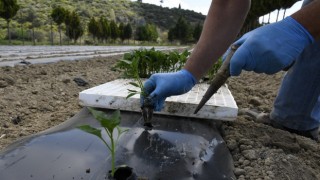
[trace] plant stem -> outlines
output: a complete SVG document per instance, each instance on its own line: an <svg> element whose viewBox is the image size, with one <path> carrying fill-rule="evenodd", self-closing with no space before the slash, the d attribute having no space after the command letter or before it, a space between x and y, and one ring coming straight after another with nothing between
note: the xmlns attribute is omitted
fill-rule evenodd
<svg viewBox="0 0 320 180"><path fill-rule="evenodd" d="M113 133L112 132L110 137L111 141L111 159L112 157L111 162L112 160L111 165L111 174L113 178L115 171L115 146L113 137Z"/></svg>

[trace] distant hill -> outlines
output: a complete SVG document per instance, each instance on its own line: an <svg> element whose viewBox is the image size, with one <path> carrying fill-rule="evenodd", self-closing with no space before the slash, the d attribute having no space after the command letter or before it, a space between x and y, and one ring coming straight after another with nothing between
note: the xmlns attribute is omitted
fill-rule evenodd
<svg viewBox="0 0 320 180"><path fill-rule="evenodd" d="M110 20L115 19L118 23L122 22L126 23L130 22L134 27L146 23L150 23L154 24L163 32L167 32L170 28L174 26L179 16L183 16L192 25L205 20L205 16L199 13L193 11L174 8L169 9L154 5L136 2L132 2L129 0L49 0L51 1L43 0L18 0L18 2L21 7L18 13L11 24L13 32L22 31L20 30L21 22L25 28L29 27L31 23L27 16L28 16L28 12L33 11L37 19L39 26L36 31L37 35L41 40L41 36L45 37L49 37L48 33L50 30L50 25L51 21L49 17L53 7L61 6L71 11L76 11L80 16L83 24L86 26L92 16L98 18L103 16ZM0 21L0 39L3 39L6 35L6 27L5 22L2 18Z"/></svg>
<svg viewBox="0 0 320 180"><path fill-rule="evenodd" d="M136 2L132 2L129 0L49 0L17 0L21 8L16 16L11 23L13 39L23 35L23 38L30 40L31 34L31 30L28 30L31 24L30 17L27 16L28 12L33 11L37 19L36 23L38 26L35 31L36 38L40 41L46 41L50 37L51 21L49 17L53 7L61 6L71 11L76 11L81 17L82 24L86 27L88 22L91 17L100 18L98 17L103 16L110 20L113 19L118 23L122 22L126 23L130 22L133 27L146 23L155 24L161 32L160 33L163 39L166 38L166 34L170 28L174 26L179 16L183 16L189 23L193 25L199 22L203 23L205 16L199 13L193 11L176 8L165 8L150 4ZM251 8L241 33L242 34L259 26L258 18L272 11L290 7L299 0L261 0L257 1L252 1ZM0 41L4 39L7 34L6 29L6 24L4 20L0 18ZM57 33L57 27L54 25L54 32Z"/></svg>

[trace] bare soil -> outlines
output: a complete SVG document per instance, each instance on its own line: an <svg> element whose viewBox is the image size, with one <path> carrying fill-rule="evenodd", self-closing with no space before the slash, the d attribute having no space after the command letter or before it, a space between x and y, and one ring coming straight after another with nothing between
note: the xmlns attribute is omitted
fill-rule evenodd
<svg viewBox="0 0 320 180"><path fill-rule="evenodd" d="M19 139L55 126L68 119L78 112L81 108L78 101L78 93L88 88L119 78L121 73L113 71L112 65L122 56L77 61L65 61L52 64L44 64L10 67L0 67L0 151L11 143ZM320 144L309 139L261 124L255 123L251 117L240 113L236 121L223 123L225 140L233 156L235 167L235 173L238 179L304 179L309 180L320 179ZM270 112L282 78L283 72L270 76L245 72L239 77L231 78L228 83L240 110L246 108L254 109L261 112ZM78 85L75 78L80 78L88 83Z"/></svg>

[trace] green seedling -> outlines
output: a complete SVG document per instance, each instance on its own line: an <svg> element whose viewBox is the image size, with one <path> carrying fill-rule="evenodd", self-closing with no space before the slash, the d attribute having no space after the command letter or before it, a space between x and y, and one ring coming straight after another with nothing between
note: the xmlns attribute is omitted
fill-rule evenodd
<svg viewBox="0 0 320 180"><path fill-rule="evenodd" d="M123 77L128 78L135 78L137 81L136 85L139 85L139 89L141 87L136 77L143 78L149 78L152 74L157 73L175 72L180 70L184 68L185 64L191 53L191 52L186 50L180 53L176 51L172 51L166 53L162 51L157 51L153 48L147 49L136 50L129 53L125 53L122 60L118 61L115 67L115 69L119 70L123 72ZM214 64L206 76L210 82L212 80L217 72L217 70L222 66L222 61L220 58L217 63ZM135 92L128 92L130 93L139 94L140 92ZM136 66L132 65L136 62Z"/></svg>
<svg viewBox="0 0 320 180"><path fill-rule="evenodd" d="M134 59L134 60L126 62L130 64L132 72L132 77L137 81L128 83L132 85L135 87L139 88L139 90L136 90L128 89L128 96L125 98L127 99L137 94L139 94L145 97L147 97L147 95L145 91L144 90L144 86L142 81L139 75L139 69L138 71L139 64L137 63L139 63L138 59Z"/></svg>
<svg viewBox="0 0 320 180"><path fill-rule="evenodd" d="M100 125L103 127L107 134L110 139L110 144L108 144L106 140L102 137L102 130L100 129L95 128L89 125L83 125L78 127L79 129L96 136L103 141L103 142L107 147L111 154L111 174L113 178L116 169L115 166L115 158L116 146L120 136L124 133L128 131L126 128L126 130L122 130L119 126L121 121L120 110L116 110L109 118L105 112L96 110L92 108L88 108L89 110L97 121L99 121ZM113 133L116 128L118 132L117 137L116 136L115 138Z"/></svg>
<svg viewBox="0 0 320 180"><path fill-rule="evenodd" d="M134 51L129 53L125 53L122 60L118 61L115 67L117 69L123 71L123 76L126 78L134 78L133 73L136 70L132 68L131 62L138 59L138 67L137 71L140 78L148 78L155 73L174 72L182 69L187 59L190 54L190 52L186 50L181 53L174 51L168 52L166 53L162 51L157 51L153 48L149 49L143 49Z"/></svg>

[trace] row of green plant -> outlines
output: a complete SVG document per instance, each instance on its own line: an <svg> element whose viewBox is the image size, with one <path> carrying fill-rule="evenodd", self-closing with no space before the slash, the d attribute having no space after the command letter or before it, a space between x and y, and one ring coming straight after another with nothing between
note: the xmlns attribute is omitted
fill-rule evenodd
<svg viewBox="0 0 320 180"><path fill-rule="evenodd" d="M181 53L175 51L171 51L167 53L161 52L163 51L158 51L153 48L149 49L145 49L135 50L129 53L124 54L123 59L119 60L115 67L123 71L125 77L129 78L133 78L136 70L132 65L133 61L138 63L138 74L140 78L149 78L152 74L162 72L174 72L180 70L184 65L190 53L186 50Z"/></svg>
<svg viewBox="0 0 320 180"><path fill-rule="evenodd" d="M187 50L182 51L184 52L172 51L168 52L158 51L153 48L149 49L145 49L135 50L129 53L125 53L122 59L120 59L114 67L123 72L123 78L146 78L150 77L153 73L175 72L183 68L191 52ZM212 79L222 64L222 59L219 59L211 68L209 72L207 73L206 77L210 80Z"/></svg>

